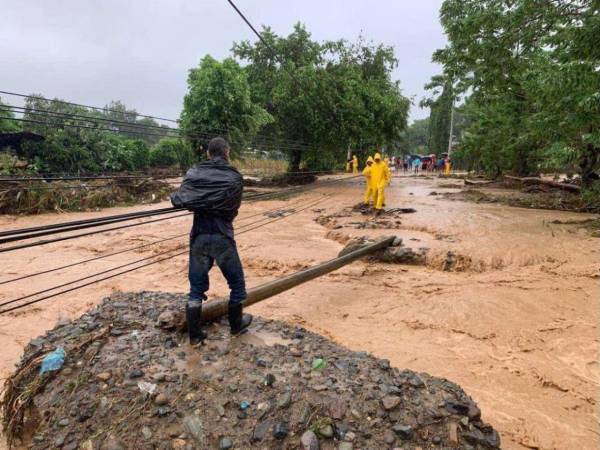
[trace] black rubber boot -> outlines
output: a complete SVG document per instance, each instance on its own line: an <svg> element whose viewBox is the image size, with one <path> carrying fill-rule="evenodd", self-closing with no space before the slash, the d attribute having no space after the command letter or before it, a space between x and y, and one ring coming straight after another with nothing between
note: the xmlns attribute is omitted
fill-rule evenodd
<svg viewBox="0 0 600 450"><path fill-rule="evenodd" d="M231 335L238 335L246 331L250 325L253 319L251 315L242 313L243 309L243 305L240 301L240 303L229 303L229 322L231 330Z"/></svg>
<svg viewBox="0 0 600 450"><path fill-rule="evenodd" d="M190 342L191 345L196 345L199 343L203 343L207 336L205 332L201 329L202 322L201 318L202 308L202 301L191 301L186 304L186 318Z"/></svg>

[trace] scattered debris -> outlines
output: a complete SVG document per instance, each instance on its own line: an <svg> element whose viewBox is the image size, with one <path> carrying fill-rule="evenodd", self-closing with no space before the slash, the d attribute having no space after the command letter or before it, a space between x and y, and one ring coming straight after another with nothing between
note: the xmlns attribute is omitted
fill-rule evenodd
<svg viewBox="0 0 600 450"><path fill-rule="evenodd" d="M309 331L279 322L257 318L247 335L231 338L226 319L208 326L208 338L204 347L190 348L184 336L165 324L168 317L178 317L187 297L183 295L144 292L116 294L88 313L69 323L63 323L28 345L15 373L7 379L1 406L5 434L10 444L22 443L32 449L60 448L65 449L186 448L301 448L313 450L321 448L429 448L433 446L478 449L500 448L498 433L480 420L480 411L471 399L454 383L425 374L390 367L389 361L377 359L364 352L353 352ZM59 346L66 350L66 359L61 370L40 375L39 368L44 355ZM156 385L154 393L142 392L138 386L142 382ZM125 329L138 331L137 335L110 332ZM272 383L264 383L269 374L273 375Z"/></svg>

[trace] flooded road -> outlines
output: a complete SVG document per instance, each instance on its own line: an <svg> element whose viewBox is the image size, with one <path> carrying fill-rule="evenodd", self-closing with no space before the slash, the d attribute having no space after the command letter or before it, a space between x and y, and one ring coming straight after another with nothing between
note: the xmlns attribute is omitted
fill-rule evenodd
<svg viewBox="0 0 600 450"><path fill-rule="evenodd" d="M350 182L342 186L329 186L283 201L272 201L243 204L237 229L261 217L255 214L278 207L319 203L292 216L238 236L237 240L250 287L336 256L348 237L398 234L408 247L429 249L425 266L395 265L360 261L252 307L252 313L300 324L354 350L366 350L399 366L450 379L463 387L481 407L484 419L501 432L504 449L597 449L600 443L597 405L600 382L598 355L600 241L575 225L556 225L551 221L581 220L591 215L451 201L438 194L462 188L460 180L453 181L396 176L387 193L388 208L411 207L417 212L402 215L396 229L361 229L355 224L372 220L368 217L343 210L361 200L362 183ZM64 318L76 317L113 290L154 290L186 292L187 258L183 256L40 303L13 315L0 317L0 376L6 377L27 342ZM187 232L191 219L184 218L3 254L2 280ZM123 254L0 287L0 300L6 300L186 244L184 237L136 252ZM101 212L0 219L0 228L7 229L149 208L142 206L134 208L115 208ZM210 298L224 295L228 291L220 274L213 272ZM334 225L321 226L314 221L319 215L342 213ZM453 271L443 271L449 257L455 262Z"/></svg>

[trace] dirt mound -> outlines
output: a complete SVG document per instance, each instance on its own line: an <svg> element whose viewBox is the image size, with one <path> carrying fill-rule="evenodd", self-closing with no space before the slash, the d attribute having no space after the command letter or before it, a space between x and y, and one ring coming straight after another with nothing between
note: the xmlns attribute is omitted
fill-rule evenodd
<svg viewBox="0 0 600 450"><path fill-rule="evenodd" d="M77 320L59 324L51 331L29 344L15 374L8 379L2 404L5 432L16 444L19 436L33 449L109 449L142 448L169 449L248 448L361 449L453 447L474 449L499 448L498 432L481 422L479 407L454 383L425 374L390 367L389 361L377 359L363 352L352 352L303 329L257 318L249 333L239 338L230 338L225 321L208 326L208 343L197 350L189 347L173 325L184 306L185 296L161 293L117 294ZM42 358L59 347L66 351L66 359L61 369L39 375Z"/></svg>
<svg viewBox="0 0 600 450"><path fill-rule="evenodd" d="M487 192L476 189L464 189L459 192L447 193L443 193L441 196L448 200L467 201L477 203L497 203L515 207L581 212L596 213L600 213L600 206L595 198L588 199L580 194L544 187L533 187L519 191L508 190L504 193L500 192Z"/></svg>

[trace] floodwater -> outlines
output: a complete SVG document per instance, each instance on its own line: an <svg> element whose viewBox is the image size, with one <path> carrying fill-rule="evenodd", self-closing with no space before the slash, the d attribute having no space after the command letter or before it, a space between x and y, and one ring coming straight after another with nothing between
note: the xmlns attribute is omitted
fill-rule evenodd
<svg viewBox="0 0 600 450"><path fill-rule="evenodd" d="M430 192L452 192L461 187L460 181L396 176L387 192L387 207L415 207L416 213L402 215L397 230L356 229L354 224L372 219L358 214L338 218L336 224L324 227L313 221L318 215L338 213L360 200L363 186L358 182L323 187L285 201L268 201L244 204L237 225L239 230L262 217L258 213L280 207L302 209L314 201L319 203L299 213L237 236L238 244L250 287L338 255L343 241L352 236L398 234L409 247L430 249L425 267L357 262L249 308L253 313L302 325L354 350L366 350L399 366L450 379L463 387L481 407L484 420L496 427L502 435L504 449L597 449L600 444L598 402L600 371L598 356L600 296L600 241L576 225L555 225L552 221L580 220L593 216L566 212L514 208L496 204L479 204L448 200ZM0 316L0 377L7 377L27 341L53 326L60 318L77 316L114 290L140 290L187 291L187 263L185 255L42 302L9 316ZM188 217L2 254L2 280L187 232L191 221ZM162 244L10 284L0 285L0 301L7 300L186 244L185 236ZM1 230L150 208L141 206L134 208L116 208L99 212L0 219ZM228 293L222 276L215 270L209 297L220 297ZM450 251L457 262L455 272L441 271ZM270 345L270 337L250 334L245 338Z"/></svg>

